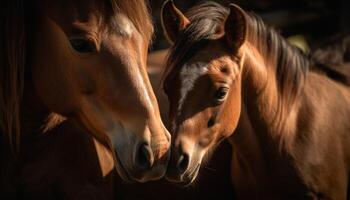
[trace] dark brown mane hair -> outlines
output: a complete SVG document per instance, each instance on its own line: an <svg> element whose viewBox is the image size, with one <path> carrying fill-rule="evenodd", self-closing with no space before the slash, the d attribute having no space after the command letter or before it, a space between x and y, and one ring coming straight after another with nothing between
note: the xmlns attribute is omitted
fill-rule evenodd
<svg viewBox="0 0 350 200"><path fill-rule="evenodd" d="M289 110L296 100L302 89L305 78L311 64L308 58L298 49L290 44L274 29L266 25L260 17L253 13L248 13L247 16L247 39L251 44L255 46L265 60L266 61L265 65L268 67L274 67L275 75L279 95L276 116L277 128L283 128L283 119L289 112Z"/></svg>
<svg viewBox="0 0 350 200"><path fill-rule="evenodd" d="M292 105L301 90L304 78L310 64L308 58L301 53L298 49L292 46L273 29L264 24L261 18L253 13L247 13L247 41L257 48L267 62L265 66L276 67L276 80L278 87L280 99L280 113L284 113L285 109ZM179 38L175 42L167 61L167 68L164 74L163 84L165 91L167 88L167 83L170 83L181 66L200 49L208 43L214 35L219 27L223 25L229 13L228 9L217 3L213 2L206 2L193 7L185 15L190 19L191 23L185 30L181 32Z"/></svg>
<svg viewBox="0 0 350 200"><path fill-rule="evenodd" d="M228 10L217 3L211 1L192 7L185 15L191 22L187 28L183 31L182 31L172 47L168 58L166 63L166 67L162 77L162 81L164 89L167 90L167 83L171 82L177 72L182 65L189 59L196 54L196 52L207 44L211 37L215 34L217 29L222 25L228 14Z"/></svg>
<svg viewBox="0 0 350 200"><path fill-rule="evenodd" d="M19 151L20 131L20 106L22 98L24 83L24 78L26 63L26 52L29 40L27 37L31 34L31 26L35 24L35 21L27 22L34 17L32 1L20 0L3 0L0 9L0 23L1 27L0 36L0 123L1 141L11 148L13 155L17 156ZM123 13L129 18L139 32L143 35L146 40L150 41L153 34L153 26L149 13L146 0L108 0L112 8L114 13Z"/></svg>
<svg viewBox="0 0 350 200"><path fill-rule="evenodd" d="M8 145L13 153L15 156L18 152L20 129L20 104L22 95L24 80L24 74L26 41L25 20L25 6L23 0L10 0L2 2L0 17L1 32L0 30L0 130L4 139L3 141L3 145L7 144L6 139L9 143Z"/></svg>

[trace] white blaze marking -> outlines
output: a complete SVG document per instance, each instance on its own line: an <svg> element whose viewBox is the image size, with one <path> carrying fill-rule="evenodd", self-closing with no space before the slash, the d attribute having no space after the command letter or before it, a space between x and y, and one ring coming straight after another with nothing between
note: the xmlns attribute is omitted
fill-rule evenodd
<svg viewBox="0 0 350 200"><path fill-rule="evenodd" d="M119 34L124 36L129 37L131 36L135 29L134 25L126 16L122 14L118 14L113 21L113 24Z"/></svg>
<svg viewBox="0 0 350 200"><path fill-rule="evenodd" d="M178 113L179 115L182 109L183 105L183 104L189 92L192 90L197 79L208 71L207 66L207 64L202 62L198 62L196 63L188 65L186 63L181 70L180 75L181 80L180 93L180 98L178 106Z"/></svg>
<svg viewBox="0 0 350 200"><path fill-rule="evenodd" d="M145 100L148 104L148 105L153 112L154 107L153 109L153 104L146 86L146 83L142 76L141 70L139 70L138 73L136 73L137 82L140 90L141 92L141 94L140 95L145 98Z"/></svg>

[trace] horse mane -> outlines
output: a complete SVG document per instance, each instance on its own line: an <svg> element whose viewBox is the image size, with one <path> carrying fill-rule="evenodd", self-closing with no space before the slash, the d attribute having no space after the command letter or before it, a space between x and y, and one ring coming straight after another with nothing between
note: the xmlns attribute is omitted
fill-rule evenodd
<svg viewBox="0 0 350 200"><path fill-rule="evenodd" d="M113 10L116 13L122 13L124 14L129 18L141 35L143 35L146 40L151 41L153 34L154 30L153 25L148 7L148 3L147 0L110 0Z"/></svg>
<svg viewBox="0 0 350 200"><path fill-rule="evenodd" d="M2 28L0 35L0 89L0 130L5 140L9 141L8 147L9 146L13 155L17 155L19 150L20 128L20 104L22 95L24 80L24 74L26 47L25 8L25 4L23 0L9 0L3 2L2 5L0 20Z"/></svg>

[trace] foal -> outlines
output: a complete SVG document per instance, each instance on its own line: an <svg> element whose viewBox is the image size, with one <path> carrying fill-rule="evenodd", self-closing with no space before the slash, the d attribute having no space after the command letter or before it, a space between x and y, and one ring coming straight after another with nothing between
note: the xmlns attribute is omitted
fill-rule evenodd
<svg viewBox="0 0 350 200"><path fill-rule="evenodd" d="M189 185L196 177L204 156L223 139L228 138L233 148L231 173L234 186L240 199L347 199L347 193L350 152L350 91L346 84L330 78L320 69L311 67L310 62L272 29L266 26L261 19L244 11L236 5L231 4L228 9L214 3L208 2L193 8L185 15L175 7L172 1L167 1L164 5L162 13L163 28L169 40L174 43L168 61L164 82L164 88L170 103L170 117L173 149L167 176L167 180Z"/></svg>

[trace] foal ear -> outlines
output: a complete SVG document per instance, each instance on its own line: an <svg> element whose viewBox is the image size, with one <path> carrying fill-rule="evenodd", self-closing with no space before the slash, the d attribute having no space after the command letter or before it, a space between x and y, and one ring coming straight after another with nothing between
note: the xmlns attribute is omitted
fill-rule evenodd
<svg viewBox="0 0 350 200"><path fill-rule="evenodd" d="M230 11L229 15L226 20L225 25L225 36L227 41L231 48L235 50L237 50L242 46L246 39L247 31L247 20L245 12L238 6L234 4L230 4L229 9L230 7Z"/></svg>
<svg viewBox="0 0 350 200"><path fill-rule="evenodd" d="M174 0L167 0L163 5L161 13L161 21L164 33L167 38L169 42L173 43L177 38L179 35L180 31L181 31L187 27L190 23L189 19L178 9L176 7L173 1Z"/></svg>

